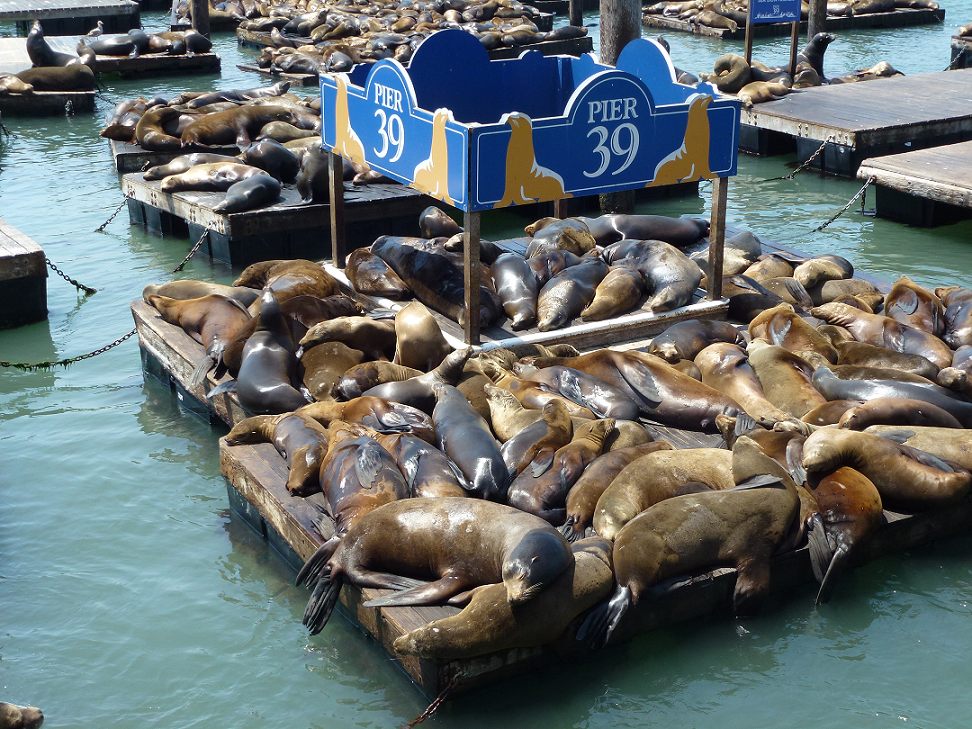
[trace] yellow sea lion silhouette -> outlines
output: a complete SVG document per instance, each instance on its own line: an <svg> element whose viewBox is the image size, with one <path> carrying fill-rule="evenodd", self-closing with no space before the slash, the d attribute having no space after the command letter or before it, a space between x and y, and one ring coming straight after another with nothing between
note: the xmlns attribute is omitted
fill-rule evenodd
<svg viewBox="0 0 972 729"><path fill-rule="evenodd" d="M563 178L555 172L537 164L535 156L532 131L532 120L522 113L509 113L506 120L511 128L511 134L506 157L506 180L504 194L500 201L495 204L494 208L531 203L537 201L548 201L571 196L564 192Z"/></svg>
<svg viewBox="0 0 972 729"><path fill-rule="evenodd" d="M694 181L700 179L713 177L708 161L709 155L710 130L707 109L713 98L706 95L700 95L690 105L684 139L681 147L661 160L656 168L654 178L647 186L660 186Z"/></svg>
<svg viewBox="0 0 972 729"><path fill-rule="evenodd" d="M349 117L347 80L345 75L340 74L336 76L335 130L335 140L333 151L343 157L363 165L365 164L365 155L363 145L351 126Z"/></svg>
<svg viewBox="0 0 972 729"><path fill-rule="evenodd" d="M431 150L429 158L417 165L414 171L412 187L446 203L453 205L453 200L449 197L448 182L448 173L449 169L446 130L446 124L451 115L448 109L438 109L434 114Z"/></svg>

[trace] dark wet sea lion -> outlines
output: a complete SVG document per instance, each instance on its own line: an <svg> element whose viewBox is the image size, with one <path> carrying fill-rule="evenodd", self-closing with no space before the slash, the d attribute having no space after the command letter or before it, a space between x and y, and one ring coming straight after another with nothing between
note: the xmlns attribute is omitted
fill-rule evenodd
<svg viewBox="0 0 972 729"><path fill-rule="evenodd" d="M21 706L5 702L0 702L0 726L4 729L36 729L42 725L44 719L43 712L39 709L35 707Z"/></svg>
<svg viewBox="0 0 972 729"><path fill-rule="evenodd" d="M281 96L289 90L291 83L282 81L269 86L243 90L227 90L198 95L187 102L188 108L196 108L222 101L233 101L239 103L252 99Z"/></svg>
<svg viewBox="0 0 972 729"><path fill-rule="evenodd" d="M717 341L726 342L745 346L746 340L740 331L726 322L713 320L693 320L676 323L652 339L647 353L658 356L670 363L685 359L693 360L698 353L707 346Z"/></svg>
<svg viewBox="0 0 972 729"><path fill-rule="evenodd" d="M659 240L626 240L606 247L603 254L606 261L613 264L628 260L642 273L650 298L646 305L652 312L667 311L688 304L702 280L702 272L698 265L674 246Z"/></svg>
<svg viewBox="0 0 972 729"><path fill-rule="evenodd" d="M243 149L239 156L245 163L262 169L280 182L289 183L295 180L299 171L300 164L296 156L291 151L275 140L261 140Z"/></svg>
<svg viewBox="0 0 972 729"><path fill-rule="evenodd" d="M598 245L605 246L623 239L658 240L666 242L677 247L686 247L709 235L709 221L692 218L675 218L664 216L642 215L610 214L594 219L580 218L588 227Z"/></svg>
<svg viewBox="0 0 972 729"><path fill-rule="evenodd" d="M244 419L235 425L226 437L227 444L232 445L263 442L271 442L288 464L289 474L286 487L293 496L307 496L321 490L319 472L328 448L327 430L313 419L301 413L286 413L279 415L262 415Z"/></svg>
<svg viewBox="0 0 972 729"><path fill-rule="evenodd" d="M310 327L299 343L303 348L308 349L323 342L338 341L363 352L370 359L391 359L394 355L396 341L394 320L377 320L364 315L339 317L323 321Z"/></svg>
<svg viewBox="0 0 972 729"><path fill-rule="evenodd" d="M335 394L346 401L361 396L363 392L383 383L401 381L422 375L423 371L385 361L373 361L361 363L347 370L335 388Z"/></svg>
<svg viewBox="0 0 972 729"><path fill-rule="evenodd" d="M311 295L320 298L329 297L340 293L340 289L335 279L318 264L304 259L275 259L249 265L234 282L234 286L246 286L256 288L269 287L282 303L290 298L303 295ZM257 313L251 306L251 313Z"/></svg>
<svg viewBox="0 0 972 729"><path fill-rule="evenodd" d="M204 347L207 355L197 364L189 383L194 386L202 383L207 373L221 361L223 352L228 343L251 317L245 306L235 299L217 294L210 294L199 298L179 299L149 294L148 301L168 323L178 326Z"/></svg>
<svg viewBox="0 0 972 729"><path fill-rule="evenodd" d="M0 73L0 96L5 96L10 94L21 95L28 95L33 93L33 86L23 81L16 76L10 74ZM122 132L123 141L127 141L131 139L131 134L126 132ZM131 130L134 131L134 125L131 125ZM101 136L107 136L103 132Z"/></svg>
<svg viewBox="0 0 972 729"><path fill-rule="evenodd" d="M186 190L213 191L226 191L234 184L254 176L265 174L258 168L240 163L218 162L198 165L194 166L184 173L167 176L161 182L161 190L168 192L174 192Z"/></svg>
<svg viewBox="0 0 972 729"><path fill-rule="evenodd" d="M288 108L280 106L242 106L237 108L205 115L188 126L181 135L181 143L183 147L196 146L226 146L235 144L242 149L248 145L264 125L274 121L281 121L291 123L295 120L294 112Z"/></svg>
<svg viewBox="0 0 972 729"><path fill-rule="evenodd" d="M835 40L835 36L829 33L824 32L822 33L817 33L797 56L798 61L806 62L821 78L824 78L823 63L824 54L829 44Z"/></svg>
<svg viewBox="0 0 972 729"><path fill-rule="evenodd" d="M638 445L605 452L591 462L570 489L566 499L566 520L561 530L571 542L581 538L591 529L598 500L615 479L629 464L650 453L663 450L674 450L671 445L663 441L654 441Z"/></svg>
<svg viewBox="0 0 972 729"><path fill-rule="evenodd" d="M616 418L626 420L637 420L640 410L638 402L627 393L594 376L567 366L553 365L528 373L524 373L525 378L548 386L555 392L577 404L587 408L599 418ZM516 373L528 368L514 367Z"/></svg>
<svg viewBox="0 0 972 729"><path fill-rule="evenodd" d="M907 427L879 425L872 425L864 432L882 437L957 463L967 469L972 470L972 442L967 433L957 429L911 426Z"/></svg>
<svg viewBox="0 0 972 729"><path fill-rule="evenodd" d="M509 490L509 504L528 512L536 514L556 526L561 525L566 517L565 504L567 493L589 464L602 453L605 438L614 426L614 420L609 418L589 422L574 431L571 441L557 450L548 469L539 473L539 469L525 469L513 480Z"/></svg>
<svg viewBox="0 0 972 729"><path fill-rule="evenodd" d="M682 450L661 449L638 458L623 469L604 490L597 501L592 520L594 530L600 536L614 540L622 528L639 514L660 501L684 494L714 489L720 490L733 487L731 466L732 454L729 450L712 448L695 448Z"/></svg>
<svg viewBox="0 0 972 729"><path fill-rule="evenodd" d="M939 337L945 333L945 308L940 298L932 292L919 286L906 276L902 276L896 281L886 296L884 306L884 315L908 325Z"/></svg>
<svg viewBox="0 0 972 729"><path fill-rule="evenodd" d="M924 356L940 368L949 366L951 362L951 350L948 345L936 336L884 316L868 314L848 305L832 302L812 309L810 314L829 323L845 327L853 334L858 341L885 347L905 354L918 354Z"/></svg>
<svg viewBox="0 0 972 729"><path fill-rule="evenodd" d="M419 215L419 227L421 236L427 238L446 237L448 238L463 232L462 227L457 223L446 213L437 207L433 206L429 206Z"/></svg>
<svg viewBox="0 0 972 729"><path fill-rule="evenodd" d="M862 403L862 400L856 400L839 399L832 400L815 408L804 415L801 420L810 425L822 426L827 425L836 425L844 413Z"/></svg>
<svg viewBox="0 0 972 729"><path fill-rule="evenodd" d="M593 299L590 304L581 311L581 317L586 321L600 321L631 310L640 300L645 287L644 276L636 269L623 266L613 266L598 285Z"/></svg>
<svg viewBox="0 0 972 729"><path fill-rule="evenodd" d="M326 427L333 421L338 420L363 425L379 433L410 433L431 444L435 444L436 438L432 419L422 411L402 404L377 398L362 396L346 402L315 402L301 408L301 413L308 415Z"/></svg>
<svg viewBox="0 0 972 729"><path fill-rule="evenodd" d="M453 349L444 336L435 318L421 302L411 302L396 313L395 320L395 331L397 340L394 358L395 363L428 372L438 366Z"/></svg>
<svg viewBox="0 0 972 729"><path fill-rule="evenodd" d="M489 268L494 287L503 305L504 311L511 320L513 329L529 328L536 324L539 283L529 263L521 256L515 253L504 253L497 258Z"/></svg>
<svg viewBox="0 0 972 729"><path fill-rule="evenodd" d="M317 401L330 399L334 397L337 384L346 370L364 361L367 357L362 351L339 341L325 341L303 350L300 357L303 373L302 380L305 387Z"/></svg>
<svg viewBox="0 0 972 729"><path fill-rule="evenodd" d="M375 439L392 455L402 473L409 488L409 496L413 498L452 497L465 497L467 494L448 457L437 448L414 436L406 434L378 434Z"/></svg>
<svg viewBox="0 0 972 729"><path fill-rule="evenodd" d="M963 427L957 419L946 411L932 404L918 400L903 398L876 398L846 411L841 417L838 424L839 427L853 430L864 430L871 425L921 426L959 429Z"/></svg>
<svg viewBox="0 0 972 729"><path fill-rule="evenodd" d="M354 250L347 259L345 272L355 291L367 295L399 299L411 297L411 292L408 287L383 260L376 256L366 249L360 248Z"/></svg>
<svg viewBox="0 0 972 729"><path fill-rule="evenodd" d="M379 384L365 392L365 396L378 397L402 403L419 409L431 415L436 405L435 384L442 384L456 386L463 373L463 368L472 352L471 348L467 347L452 352L434 369L418 376L400 381L391 381Z"/></svg>
<svg viewBox="0 0 972 729"><path fill-rule="evenodd" d="M362 517L341 541L332 555L322 547L307 563L298 576L298 584L304 581L315 585L303 622L316 634L326 624L344 580L359 586L402 590L368 605L417 605L441 602L484 584L504 583L508 602L517 606L535 597L569 567L574 559L566 540L543 520L507 506L476 499L447 498L427 500L406 500L390 503ZM416 587L413 578L435 580Z"/></svg>
<svg viewBox="0 0 972 729"><path fill-rule="evenodd" d="M434 621L397 638L393 646L399 654L451 660L476 656L519 647L530 647L549 643L561 637L573 619L609 594L613 583L611 564L612 544L607 540L595 537L575 542L571 547L575 563L533 599L522 605L513 606L507 598L505 584L490 585L475 591L468 606L457 615Z"/></svg>
<svg viewBox="0 0 972 729"><path fill-rule="evenodd" d="M921 354L907 354L895 351L882 346L854 341L836 344L838 354L837 365L855 365L897 370L921 376L933 381L937 376L940 368Z"/></svg>
<svg viewBox="0 0 972 729"><path fill-rule="evenodd" d="M957 463L892 441L873 434L836 428L823 428L810 435L804 444L803 465L807 473L830 472L842 466L851 466L871 480L880 493L886 508L916 511L942 507L956 502L967 494L972 483L972 474Z"/></svg>
<svg viewBox="0 0 972 729"><path fill-rule="evenodd" d="M566 268L580 263L583 259L567 251L554 251L529 259L527 262L536 277L540 288L552 278Z"/></svg>
<svg viewBox="0 0 972 729"><path fill-rule="evenodd" d="M578 315L593 299L597 286L607 273L609 266L599 257L586 257L581 263L563 270L547 282L538 294L538 330L547 331L565 326L570 320Z"/></svg>
<svg viewBox="0 0 972 729"><path fill-rule="evenodd" d="M775 277L760 281L767 289L780 296L785 302L797 307L807 309L813 306L812 300L805 288L794 277Z"/></svg>
<svg viewBox="0 0 972 729"><path fill-rule="evenodd" d="M780 296L770 291L754 280L746 276L741 275L723 276L722 295L729 300L728 317L731 321L746 323L750 322L761 313L778 305L784 303ZM707 281L704 275L701 284L702 288L707 288Z"/></svg>
<svg viewBox="0 0 972 729"><path fill-rule="evenodd" d="M465 477L467 488L473 495L488 499L505 499L509 484L509 475L498 445L493 437L488 425L456 388L447 385L435 384L434 391L437 401L432 416L439 448L454 461Z"/></svg>
<svg viewBox="0 0 972 729"><path fill-rule="evenodd" d="M69 65L77 65L81 62L78 56L53 50L45 38L40 20L34 20L25 40L25 46L27 54L34 67L65 67Z"/></svg>
<svg viewBox="0 0 972 729"><path fill-rule="evenodd" d="M783 479L784 488L779 482L762 487L703 492L679 496L659 502L632 520L618 533L614 547L614 565L617 587L610 601L594 611L578 633L578 639L589 639L594 646L606 643L630 605L636 604L651 587L668 578L723 564L733 564L737 571L733 602L736 615L750 615L757 611L768 593L770 573L770 558L787 535L799 514L799 498L788 479ZM754 474L765 474L766 458L748 438L742 437L737 443L732 460L736 479L744 484ZM665 455L665 452L647 456L640 461ZM706 513L707 519L698 519L698 513Z"/></svg>
<svg viewBox="0 0 972 729"><path fill-rule="evenodd" d="M559 401L551 401L542 407L540 419L524 428L503 443L501 453L510 475L514 479L529 466L534 474L538 475L551 467L557 450L569 443L573 435L573 425L567 408Z"/></svg>
<svg viewBox="0 0 972 729"><path fill-rule="evenodd" d="M315 138L308 146L301 158L300 169L295 183L303 203L325 203L329 201L329 169L328 154L321 147L319 138Z"/></svg>
<svg viewBox="0 0 972 729"><path fill-rule="evenodd" d="M153 166L143 172L143 180L160 180L170 175L181 174L200 164L224 162L233 163L240 161L235 157L211 153L191 153L186 155L180 155L167 164Z"/></svg>
<svg viewBox="0 0 972 729"><path fill-rule="evenodd" d="M526 232L533 236L524 255L528 259L554 251L561 250L568 251L576 255L581 256L595 248L595 242L585 223L576 218L559 219L551 218L538 221L526 228Z"/></svg>
<svg viewBox="0 0 972 729"><path fill-rule="evenodd" d="M930 387L934 384L933 380L905 371L888 368L844 364L842 365L834 365L829 368L838 378L846 380L885 380L908 383L912 383Z"/></svg>
<svg viewBox="0 0 972 729"><path fill-rule="evenodd" d="M296 350L287 321L273 292L267 288L262 295L260 324L244 345L239 371L236 378L238 395L241 405L253 414L276 414L295 410L307 404L307 398L293 386L297 365Z"/></svg>
<svg viewBox="0 0 972 729"><path fill-rule="evenodd" d="M798 355L813 351L831 363L836 363L838 355L836 350L827 338L796 314L792 305L783 303L761 313L750 322L748 330L752 340L761 339L772 344L780 346Z"/></svg>
<svg viewBox="0 0 972 729"><path fill-rule="evenodd" d="M810 411L826 403L827 399L815 389L812 383L813 367L800 357L781 347L764 343L760 340L756 340L748 347L749 363L755 372L765 394L772 403L795 418L802 418Z"/></svg>
<svg viewBox="0 0 972 729"><path fill-rule="evenodd" d="M90 91L96 89L96 81L95 76L91 69L83 65L74 65L63 67L41 67L28 69L13 74L25 83L31 85L34 91Z"/></svg>
<svg viewBox="0 0 972 729"><path fill-rule="evenodd" d="M762 425L769 427L778 422L786 422L794 419L792 415L778 407L768 398L755 372L749 363L747 353L736 345L721 342L717 342L702 350L695 360L702 374L702 383L724 394L742 407L752 417Z"/></svg>
<svg viewBox="0 0 972 729"><path fill-rule="evenodd" d="M964 345L972 345L972 290L955 287L940 287L935 289L935 293L940 297L945 307L945 332L943 336L944 341L955 350Z"/></svg>
<svg viewBox="0 0 972 729"><path fill-rule="evenodd" d="M280 199L281 186L278 180L267 174L256 174L233 184L227 189L225 199L213 208L214 212L224 214L236 213L254 209L276 202Z"/></svg>

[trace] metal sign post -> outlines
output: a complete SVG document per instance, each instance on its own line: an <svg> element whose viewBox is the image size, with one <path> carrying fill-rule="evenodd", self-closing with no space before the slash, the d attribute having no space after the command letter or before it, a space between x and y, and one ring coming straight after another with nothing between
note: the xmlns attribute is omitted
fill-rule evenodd
<svg viewBox="0 0 972 729"><path fill-rule="evenodd" d="M750 0L748 10L745 40L745 57L747 64L752 62L753 24L792 22L791 38L791 75L795 72L796 40L798 36L801 11L801 0Z"/></svg>

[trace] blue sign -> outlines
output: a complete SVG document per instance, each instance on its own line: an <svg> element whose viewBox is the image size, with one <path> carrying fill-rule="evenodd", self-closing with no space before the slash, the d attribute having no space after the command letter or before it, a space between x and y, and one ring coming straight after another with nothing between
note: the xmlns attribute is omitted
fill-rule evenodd
<svg viewBox="0 0 972 729"><path fill-rule="evenodd" d="M491 61L476 37L459 30L444 30L429 37L418 47L407 70L391 58L353 69L350 74L321 75L323 146L465 211L471 211L734 175L736 170L740 105L736 99L718 96L708 83L695 88L678 84L669 57L654 40L636 40L623 49L616 69L596 63L592 56L544 58L539 52L526 50L517 60Z"/></svg>
<svg viewBox="0 0 972 729"><path fill-rule="evenodd" d="M749 21L755 24L789 22L799 22L801 17L801 0L750 0L750 12Z"/></svg>

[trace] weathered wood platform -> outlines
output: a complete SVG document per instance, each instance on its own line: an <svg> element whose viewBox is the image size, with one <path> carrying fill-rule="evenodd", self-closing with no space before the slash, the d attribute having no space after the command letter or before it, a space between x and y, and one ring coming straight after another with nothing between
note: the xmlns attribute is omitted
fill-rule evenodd
<svg viewBox="0 0 972 729"><path fill-rule="evenodd" d="M293 185L284 185L280 202L273 205L240 213L220 214L212 209L226 197L223 193L189 191L170 193L162 191L160 181L144 181L140 172L123 175L122 187L125 197L129 199L129 211L132 223L144 225L152 232L160 234L172 233L189 236L194 242L206 230L210 231L207 242L200 252L222 262L244 266L256 261L274 258L321 258L329 255L329 204L301 204L299 194ZM372 243L381 234L416 235L418 214L433 201L419 192L395 183L359 186L345 185L345 216L348 249Z"/></svg>
<svg viewBox="0 0 972 729"><path fill-rule="evenodd" d="M972 67L972 38L956 36L952 36L951 41L951 49L950 68L955 69L969 68Z"/></svg>
<svg viewBox="0 0 972 729"><path fill-rule="evenodd" d="M186 152L180 149L167 151L154 151L146 150L137 144L132 144L115 140L109 140L110 148L115 164L116 170L123 173L142 171L149 162L153 166L164 165ZM241 151L235 146L215 147L206 150L216 154L237 155Z"/></svg>
<svg viewBox="0 0 972 729"><path fill-rule="evenodd" d="M945 17L945 9L913 9L903 8L891 12L862 14L849 17L828 16L825 21L825 31L830 32L857 30L867 28L885 28L942 23ZM745 40L745 25L735 30L693 24L685 20L654 14L644 14L643 23L646 27L677 31L726 40ZM789 36L791 32L791 23L767 23L754 25L753 37ZM808 22L802 21L800 25L800 32L804 37L807 32Z"/></svg>
<svg viewBox="0 0 972 729"><path fill-rule="evenodd" d="M51 36L84 33L97 26L97 21L102 20L106 30L110 32L123 32L140 26L139 11L139 3L132 0L0 0L0 22L17 22L24 30L35 18L42 21L46 35Z"/></svg>
<svg viewBox="0 0 972 729"><path fill-rule="evenodd" d="M760 154L776 154L791 150L794 143L799 161L806 161L826 141L824 152L812 163L821 170L845 176L854 176L863 159L972 139L972 95L968 94L972 79L972 68L951 71L810 88L775 101L758 104L741 112L740 150Z"/></svg>
<svg viewBox="0 0 972 729"><path fill-rule="evenodd" d="M257 73L274 80L291 81L292 85L306 87L317 86L319 78L317 74L287 73L276 71L269 68L262 68L255 63L241 63L236 66L241 70L253 73Z"/></svg>
<svg viewBox="0 0 972 729"><path fill-rule="evenodd" d="M94 112L96 91L56 92L40 92L36 91L31 94L0 96L0 112L16 116L32 116Z"/></svg>
<svg viewBox="0 0 972 729"><path fill-rule="evenodd" d="M47 318L47 300L46 296L47 270L44 251L38 244L0 218L0 300L4 301L0 309L0 329L14 327L42 320Z"/></svg>
<svg viewBox="0 0 972 729"><path fill-rule="evenodd" d="M857 173L858 179L865 180L873 177L877 187L875 212L879 216L918 226L931 226L954 221L958 217L972 216L972 141L868 159L863 162Z"/></svg>

